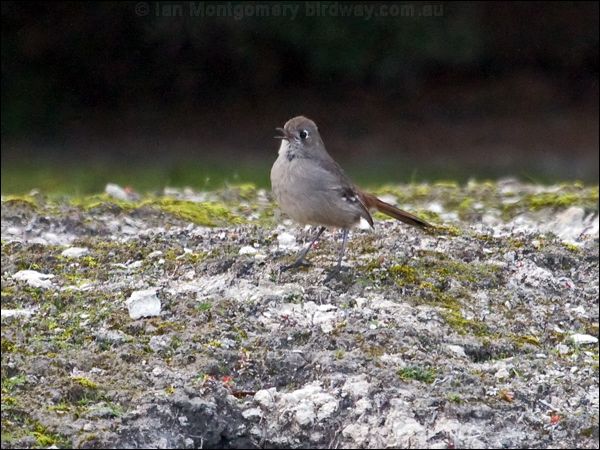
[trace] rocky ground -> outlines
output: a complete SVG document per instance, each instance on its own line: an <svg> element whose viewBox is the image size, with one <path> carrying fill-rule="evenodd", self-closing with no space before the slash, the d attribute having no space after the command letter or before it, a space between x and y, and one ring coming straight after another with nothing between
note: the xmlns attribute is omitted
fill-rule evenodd
<svg viewBox="0 0 600 450"><path fill-rule="evenodd" d="M280 272L310 240L310 232L282 217L268 192L245 185L209 193L169 189L159 195L142 197L116 186L107 186L107 193L93 197L63 198L35 192L23 197L2 197L2 448L386 448L393 447L472 448L599 448L598 348L599 248L598 187L527 185L508 179L495 183L443 184L384 187L376 194L439 225L432 233L417 230L377 215L375 230L357 229L350 239L343 274L325 285L326 269L335 264L339 244L338 233L327 233L309 255L312 268Z"/></svg>

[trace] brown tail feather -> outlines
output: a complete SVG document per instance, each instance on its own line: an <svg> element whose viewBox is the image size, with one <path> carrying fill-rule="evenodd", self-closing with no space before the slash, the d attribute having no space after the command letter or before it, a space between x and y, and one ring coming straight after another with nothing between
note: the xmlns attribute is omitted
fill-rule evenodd
<svg viewBox="0 0 600 450"><path fill-rule="evenodd" d="M359 192L365 205L369 209L375 209L387 215L410 225L421 228L433 227L433 225L418 217L404 211L378 199L378 198L370 194L363 192Z"/></svg>

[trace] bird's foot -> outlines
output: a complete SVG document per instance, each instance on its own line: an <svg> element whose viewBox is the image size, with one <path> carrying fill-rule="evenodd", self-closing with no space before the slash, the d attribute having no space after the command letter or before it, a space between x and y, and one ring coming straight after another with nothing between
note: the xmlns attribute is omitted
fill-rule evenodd
<svg viewBox="0 0 600 450"><path fill-rule="evenodd" d="M280 271L284 272L290 269L295 269L300 267L304 267L306 268L312 266L312 264L304 262L305 261L299 260L294 263L290 265L280 267Z"/></svg>
<svg viewBox="0 0 600 450"><path fill-rule="evenodd" d="M326 283L330 281L334 278L338 276L342 271L346 271L350 268L346 267L337 266L334 268L329 270L329 275L325 278L324 283Z"/></svg>

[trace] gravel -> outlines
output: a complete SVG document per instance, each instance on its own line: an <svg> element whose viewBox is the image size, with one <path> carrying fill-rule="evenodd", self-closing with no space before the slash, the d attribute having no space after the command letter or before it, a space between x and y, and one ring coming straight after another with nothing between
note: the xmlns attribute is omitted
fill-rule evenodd
<svg viewBox="0 0 600 450"><path fill-rule="evenodd" d="M38 192L2 200L2 448L383 448L396 447L467 448L599 448L598 330L599 266L598 187L530 185L507 179L494 183L447 184L383 187L376 193L439 226L429 233L377 216L374 230L356 229L351 235L341 275L324 285L327 269L335 265L340 242L338 232L326 232L308 257L313 267L280 272L310 240L311 232L282 216L266 191L243 185L211 193L169 188L161 196L145 198L112 184L104 195L82 199L54 198Z"/></svg>

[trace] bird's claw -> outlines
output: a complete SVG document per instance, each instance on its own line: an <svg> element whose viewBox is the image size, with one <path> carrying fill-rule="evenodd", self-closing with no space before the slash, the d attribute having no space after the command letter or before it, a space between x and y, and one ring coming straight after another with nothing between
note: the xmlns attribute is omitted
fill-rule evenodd
<svg viewBox="0 0 600 450"><path fill-rule="evenodd" d="M305 261L296 261L296 262L290 265L280 267L280 271L284 272L290 269L293 269L301 267L307 267L305 268L312 266L312 264L304 262Z"/></svg>
<svg viewBox="0 0 600 450"><path fill-rule="evenodd" d="M328 276L325 278L324 283L326 283L330 281L338 275L343 271L347 271L348 269L347 267L343 267L337 266L333 269L330 269L329 272Z"/></svg>

